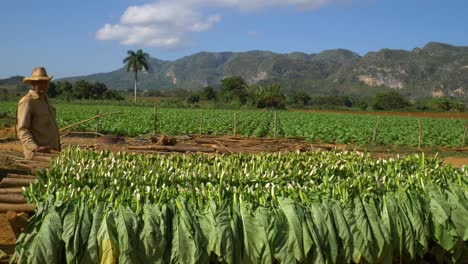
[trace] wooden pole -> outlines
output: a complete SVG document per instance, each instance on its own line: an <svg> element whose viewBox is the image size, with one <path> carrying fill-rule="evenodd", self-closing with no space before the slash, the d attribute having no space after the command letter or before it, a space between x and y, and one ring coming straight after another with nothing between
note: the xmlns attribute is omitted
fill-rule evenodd
<svg viewBox="0 0 468 264"><path fill-rule="evenodd" d="M467 134L468 128L468 122L465 122L464 131L463 137L462 139L461 148L463 148L465 143L465 139Z"/></svg>
<svg viewBox="0 0 468 264"><path fill-rule="evenodd" d="M96 136L94 137L97 137L99 133L99 110L97 110L96 113L97 118L96 119L96 132L95 130Z"/></svg>
<svg viewBox="0 0 468 264"><path fill-rule="evenodd" d="M8 173L7 176L7 178L15 178L30 179L37 179L37 177L33 175L26 175L18 174Z"/></svg>
<svg viewBox="0 0 468 264"><path fill-rule="evenodd" d="M376 143L375 142L378 129L380 122L380 115L377 120L376 125L373 132L372 144Z"/></svg>
<svg viewBox="0 0 468 264"><path fill-rule="evenodd" d="M202 135L203 127L203 110L201 110L200 115L200 123L199 134Z"/></svg>
<svg viewBox="0 0 468 264"><path fill-rule="evenodd" d="M0 188L0 194L19 194L23 193L23 189L21 188Z"/></svg>
<svg viewBox="0 0 468 264"><path fill-rule="evenodd" d="M159 150L164 151L185 152L213 152L217 151L215 149L211 147L191 146L190 145L186 146L169 146L157 145L153 145L151 146L131 146L127 147L128 149L133 150Z"/></svg>
<svg viewBox="0 0 468 264"><path fill-rule="evenodd" d="M238 113L234 112L234 119L233 124L234 122L233 127L233 133L234 137L236 135L237 123L237 114Z"/></svg>
<svg viewBox="0 0 468 264"><path fill-rule="evenodd" d="M157 133L157 109L155 105L154 108L154 131L153 135L155 136Z"/></svg>
<svg viewBox="0 0 468 264"><path fill-rule="evenodd" d="M419 129L418 134L418 150L422 149L421 148L422 140L422 126L421 121L422 120L418 119L418 125Z"/></svg>
<svg viewBox="0 0 468 264"><path fill-rule="evenodd" d="M14 187L29 186L29 185L34 183L35 181L34 179L30 179L12 178L4 178L0 183L0 187Z"/></svg>
<svg viewBox="0 0 468 264"><path fill-rule="evenodd" d="M111 113L99 114L99 115L92 117L76 123L70 125L59 129L59 133L67 130L73 127L90 121L99 117L102 117L110 115L121 114L126 114L123 112L113 112Z"/></svg>
<svg viewBox="0 0 468 264"><path fill-rule="evenodd" d="M8 194L0 194L0 203L7 203L18 204L22 204L26 203L26 201L22 194L12 193Z"/></svg>
<svg viewBox="0 0 468 264"><path fill-rule="evenodd" d="M278 119L277 112L276 110L274 113L274 138L277 138L277 127L278 121L277 123Z"/></svg>
<svg viewBox="0 0 468 264"><path fill-rule="evenodd" d="M35 208L35 205L33 204L14 204L0 203L0 212L14 211L17 212L34 212Z"/></svg>

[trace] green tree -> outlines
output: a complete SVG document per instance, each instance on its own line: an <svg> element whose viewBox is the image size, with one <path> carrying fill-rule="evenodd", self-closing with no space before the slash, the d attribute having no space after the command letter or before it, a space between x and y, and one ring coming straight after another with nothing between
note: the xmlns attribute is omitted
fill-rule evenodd
<svg viewBox="0 0 468 264"><path fill-rule="evenodd" d="M402 95L396 92L391 92L387 93L383 93L377 94L372 105L373 109L378 110L387 110L400 109L409 106L410 104Z"/></svg>
<svg viewBox="0 0 468 264"><path fill-rule="evenodd" d="M186 98L187 103L192 104L198 103L200 99L200 96L195 94L190 95L187 99Z"/></svg>
<svg viewBox="0 0 468 264"><path fill-rule="evenodd" d="M294 91L290 91L288 95L288 102L291 104L296 104L303 105L305 106L310 104L312 99L310 95L304 91L296 91L292 90Z"/></svg>
<svg viewBox="0 0 468 264"><path fill-rule="evenodd" d="M57 96L55 97L59 97L66 100L69 100L73 98L73 86L70 82L66 81L62 82L60 81L56 83L56 88Z"/></svg>
<svg viewBox="0 0 468 264"><path fill-rule="evenodd" d="M134 102L136 103L137 86L138 72L144 69L144 70L148 70L149 66L147 60L147 58L150 56L146 53L145 53L140 49L136 52L129 50L127 52L128 56L123 60L123 62L127 67L127 71L133 70L134 74Z"/></svg>
<svg viewBox="0 0 468 264"><path fill-rule="evenodd" d="M57 91L56 84L54 82L50 82L49 85L48 91L47 93L48 97L53 98L57 97L58 93Z"/></svg>
<svg viewBox="0 0 468 264"><path fill-rule="evenodd" d="M221 82L221 86L219 91L219 95L221 99L225 102L229 102L233 100L233 99L237 97L242 104L246 104L248 96L246 92L247 83L240 77L235 76L237 77L230 77L224 78Z"/></svg>
<svg viewBox="0 0 468 264"><path fill-rule="evenodd" d="M202 98L203 98L207 100L212 100L216 99L216 92L213 87L209 86L206 87L201 90L201 94Z"/></svg>
<svg viewBox="0 0 468 264"><path fill-rule="evenodd" d="M271 84L266 86L262 86L259 93L260 97L260 101L259 99L257 103L257 108L271 108L284 109L285 107L284 102L286 98L281 92L281 86L278 84Z"/></svg>

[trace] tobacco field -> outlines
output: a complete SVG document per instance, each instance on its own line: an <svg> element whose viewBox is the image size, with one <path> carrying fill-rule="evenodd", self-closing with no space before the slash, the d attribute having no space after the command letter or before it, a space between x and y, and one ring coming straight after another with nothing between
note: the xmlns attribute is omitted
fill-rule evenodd
<svg viewBox="0 0 468 264"><path fill-rule="evenodd" d="M334 143L364 145L368 144L406 146L416 147L419 143L419 127L418 120L421 120L421 145L428 147L460 147L466 124L466 120L459 119L423 118L392 116L361 115L347 114L279 111L277 115L276 132L278 137L303 137L312 142ZM217 135L234 133L234 112L236 116L236 134L242 136L265 137L273 137L275 132L274 111L239 110L157 109L156 118L152 107L142 107L99 105L79 105L61 103L56 105L57 109L57 118L59 127L63 127L91 117L99 113L122 112L126 114L103 117L99 121L99 132L106 134L112 134L128 136L141 136L156 133L171 135L198 134L213 134ZM16 103L5 102L0 104L0 109L14 115L16 108ZM80 131L95 131L95 121L86 123L74 129ZM372 141L377 123L379 123L374 143ZM467 138L464 145L468 144Z"/></svg>
<svg viewBox="0 0 468 264"><path fill-rule="evenodd" d="M468 260L468 173L466 169L442 164L442 160L421 154L391 159L373 159L367 154L352 152L325 152L217 155L146 155L103 151L97 152L70 147L53 161L50 170L39 173L39 182L26 188L25 197L38 206L37 212L17 242L15 257L19 263L349 263L404 263L424 261L431 263L463 262Z"/></svg>

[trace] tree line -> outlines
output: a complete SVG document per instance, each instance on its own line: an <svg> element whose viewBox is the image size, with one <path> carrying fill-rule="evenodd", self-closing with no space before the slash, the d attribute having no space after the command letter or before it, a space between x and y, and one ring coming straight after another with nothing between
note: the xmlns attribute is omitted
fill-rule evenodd
<svg viewBox="0 0 468 264"><path fill-rule="evenodd" d="M399 93L394 91L378 94L373 98L364 99L360 98L353 98L349 96L317 96L313 97L303 90L283 92L279 84L273 84L261 85L259 84L249 85L240 77L229 77L222 80L218 89L209 86L193 92L186 92L185 97L186 104L196 104L203 100L215 100L221 103L228 104L236 104L259 108L272 108L283 109L287 106L293 108L326 108L330 109L349 108L354 108L364 110L372 109L385 111L398 110L435 111L450 111L463 112L465 109L465 104L455 99L446 97L422 99L412 102Z"/></svg>
<svg viewBox="0 0 468 264"><path fill-rule="evenodd" d="M51 98L57 98L65 100L79 99L92 100L125 100L122 94L115 90L109 89L105 84L98 82L89 82L85 80L80 80L73 83L66 81L50 82L49 86L48 95Z"/></svg>

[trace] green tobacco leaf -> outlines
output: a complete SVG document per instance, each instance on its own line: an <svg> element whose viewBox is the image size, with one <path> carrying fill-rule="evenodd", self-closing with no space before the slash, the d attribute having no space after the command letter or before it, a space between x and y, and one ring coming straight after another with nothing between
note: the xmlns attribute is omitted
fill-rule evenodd
<svg viewBox="0 0 468 264"><path fill-rule="evenodd" d="M138 217L135 212L128 208L122 206L118 206L116 217L115 219L116 223L117 235L119 247L119 263L136 263L141 262L139 258L142 254L138 253L139 239L139 221Z"/></svg>
<svg viewBox="0 0 468 264"><path fill-rule="evenodd" d="M368 222L371 227L373 238L375 239L377 247L374 247L377 249L374 258L377 260L374 262L385 263L392 263L392 254L391 241L390 234L381 221L379 215L378 210L375 204L374 200L370 200L368 203L363 201L363 203L365 210Z"/></svg>
<svg viewBox="0 0 468 264"><path fill-rule="evenodd" d="M100 227L97 234L97 239L99 250L99 258L101 264L114 264L118 263L119 257L119 246L117 237L117 233L115 219L115 214L113 211L105 212Z"/></svg>
<svg viewBox="0 0 468 264"><path fill-rule="evenodd" d="M224 202L218 209L215 202L211 202L203 212L200 218L200 226L207 241L208 241L207 250L208 255L215 254L217 261L229 263L235 263L234 244L235 244L234 239L233 232L231 229L231 225L229 211L229 206L227 202Z"/></svg>
<svg viewBox="0 0 468 264"><path fill-rule="evenodd" d="M305 217L308 230L313 240L311 249L307 255L305 262L316 263L322 263L326 262L326 257L331 257L331 253L327 251L327 243L325 240L327 229L325 221L323 218L323 213L318 203L313 203L310 210L305 211Z"/></svg>
<svg viewBox="0 0 468 264"><path fill-rule="evenodd" d="M287 247L289 251L293 253L296 260L300 262L304 261L305 258L314 244L314 241L312 237L308 226L306 222L306 214L301 206L297 203L290 199L286 198L278 198L279 207L283 212L286 218L288 230L287 235L288 238L287 243Z"/></svg>
<svg viewBox="0 0 468 264"><path fill-rule="evenodd" d="M334 219L331 209L328 204L324 202L322 205L318 204L314 207L315 210L312 211L312 215L316 224L318 220L319 221L323 221L323 236L321 236L324 244L323 246L323 254L326 258L327 262L336 263L338 260L338 252L340 248L339 241L340 239L336 231Z"/></svg>
<svg viewBox="0 0 468 264"><path fill-rule="evenodd" d="M252 208L247 207L246 205L241 205L239 215L241 220L242 230L243 246L242 263L272 263L271 255L272 256L266 232L264 228L255 218L252 211Z"/></svg>
<svg viewBox="0 0 468 264"><path fill-rule="evenodd" d="M338 243L338 249L337 263L348 263L351 261L353 253L353 238L349 226L345 217L344 212L340 205L336 202L331 201L327 201L327 206L331 211L331 215L333 222L334 220L334 225L336 229L336 233L339 239L337 239Z"/></svg>
<svg viewBox="0 0 468 264"><path fill-rule="evenodd" d="M65 244L65 250L67 263L79 263L80 260L87 245L87 242L91 226L91 219L90 213L88 209L83 202L79 201L71 201L68 205L64 213L63 222L63 228L62 239Z"/></svg>
<svg viewBox="0 0 468 264"><path fill-rule="evenodd" d="M458 196L452 192L452 189L445 191L451 208L452 208L451 221L461 240L466 241L468 240L468 211L466 208L467 200L459 200L459 196Z"/></svg>
<svg viewBox="0 0 468 264"><path fill-rule="evenodd" d="M63 262L61 254L63 250L63 242L61 241L62 227L62 222L59 214L56 209L52 209L47 212L44 218L40 228L34 238L28 251L29 251L27 262L32 264L35 263L41 264L42 263L61 263Z"/></svg>
<svg viewBox="0 0 468 264"><path fill-rule="evenodd" d="M204 262L204 258L207 258L206 253L206 242L204 238L198 222L196 220L195 215L187 204L180 200L176 200L177 211L174 217L172 233L173 233L172 244L171 263L200 263Z"/></svg>
<svg viewBox="0 0 468 264"><path fill-rule="evenodd" d="M365 214L364 209L362 205L358 199L358 205L355 204L356 201L350 200L343 209L344 215L349 227L351 233L353 238L353 243L354 247L353 251L352 260L357 263L363 261L372 262L373 256L371 249L371 243L374 243L368 240L371 236L370 232L370 227L365 219Z"/></svg>
<svg viewBox="0 0 468 264"><path fill-rule="evenodd" d="M140 235L140 241L145 254L145 258L144 263L165 263L169 261L167 257L170 253L170 241L169 239L171 223L169 217L169 211L167 206L151 205L145 205L143 209L143 218L142 216L143 226Z"/></svg>
<svg viewBox="0 0 468 264"><path fill-rule="evenodd" d="M103 217L103 207L99 205L94 211L92 217L89 235L86 248L84 248L83 256L80 263L87 264L91 263L96 264L100 262L99 248L98 243L97 237L99 229L102 223Z"/></svg>
<svg viewBox="0 0 468 264"><path fill-rule="evenodd" d="M433 229L432 233L433 233L436 241L441 247L447 251L451 251L457 242L457 239L452 236L451 233L452 229L449 221L451 217L451 208L449 204L443 194L439 190L434 187L429 189L430 199L430 210L432 215Z"/></svg>
<svg viewBox="0 0 468 264"><path fill-rule="evenodd" d="M403 238L403 233L402 226L400 218L401 217L399 209L394 199L391 195L387 195L383 197L383 203L382 207L381 216L383 226L387 229L390 238L391 244L392 255L397 256L402 264L404 251L403 247L404 245Z"/></svg>
<svg viewBox="0 0 468 264"><path fill-rule="evenodd" d="M416 253L421 257L425 255L428 250L428 244L430 236L430 232L429 219L430 218L428 210L424 204L423 198L415 192L406 192L402 195L406 196L403 202L400 203L401 208L403 209L403 213L407 216L410 222L415 236L414 238L418 243L416 247L417 249Z"/></svg>

